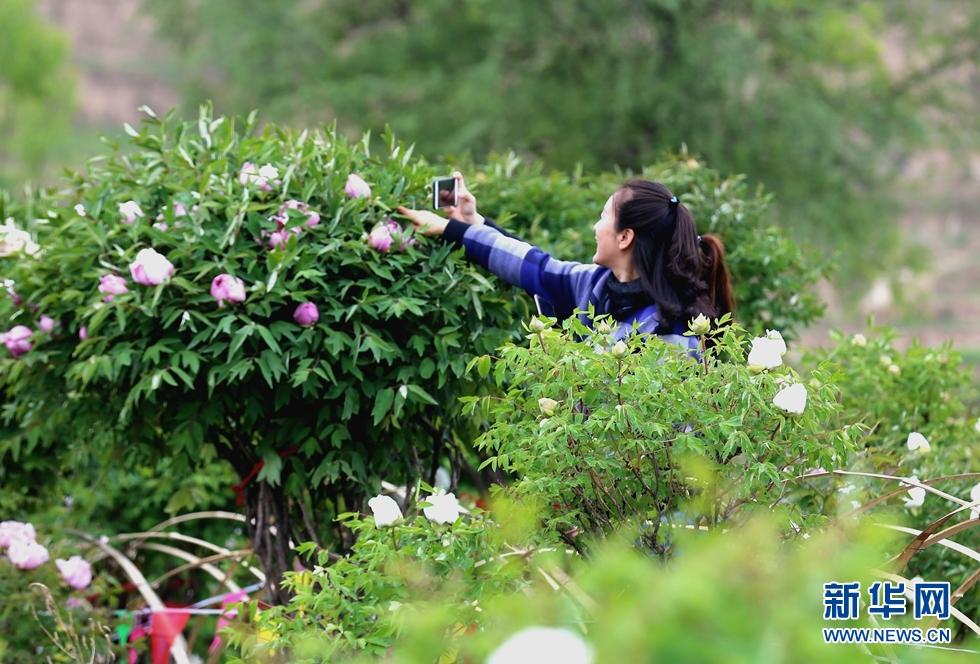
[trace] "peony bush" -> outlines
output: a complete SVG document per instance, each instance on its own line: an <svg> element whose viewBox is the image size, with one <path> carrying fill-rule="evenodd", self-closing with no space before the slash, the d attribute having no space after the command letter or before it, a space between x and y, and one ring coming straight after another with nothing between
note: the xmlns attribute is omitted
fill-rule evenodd
<svg viewBox="0 0 980 664"><path fill-rule="evenodd" d="M8 292L0 307L5 352L0 362L0 454L4 486L22 483L81 451L108 451L133 460L152 454L175 458L175 471L189 473L213 455L231 464L241 481L226 493L244 503L254 549L274 579L290 566L289 538L298 539L305 509L318 539L350 545L331 517L362 504L380 480L427 476L452 440L450 432L467 426L444 406L472 388L463 374L468 358L492 349L508 336L516 305L438 241L419 242L389 215L394 203L422 201L435 170L388 134L384 154L370 153L368 140L352 146L331 130L294 132L269 126L258 135L254 116L244 121L214 117L206 106L195 123L155 117L147 108L144 124L108 157L96 159L58 191L42 192L19 206L5 199L0 211L17 230L0 260ZM377 223L385 224L397 244L381 253L366 238ZM40 318L54 322L45 333Z"/></svg>

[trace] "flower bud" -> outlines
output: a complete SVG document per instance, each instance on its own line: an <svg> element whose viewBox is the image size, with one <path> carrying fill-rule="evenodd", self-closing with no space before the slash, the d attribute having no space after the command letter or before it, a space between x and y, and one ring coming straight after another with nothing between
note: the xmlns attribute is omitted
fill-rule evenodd
<svg viewBox="0 0 980 664"><path fill-rule="evenodd" d="M370 186L359 175L351 173L348 177L345 186L345 192L348 197L353 198L369 198L372 192Z"/></svg>
<svg viewBox="0 0 980 664"><path fill-rule="evenodd" d="M629 351L627 344L622 341L617 341L610 351L613 356L617 358L621 358L626 356Z"/></svg>
<svg viewBox="0 0 980 664"><path fill-rule="evenodd" d="M103 299L106 303L113 300L115 295L120 295L128 292L128 288L125 279L117 275L111 274L101 276L98 290L106 295Z"/></svg>
<svg viewBox="0 0 980 664"><path fill-rule="evenodd" d="M555 413L555 409L559 402L553 399L545 397L541 397L538 401L539 408L543 414L550 417Z"/></svg>
<svg viewBox="0 0 980 664"><path fill-rule="evenodd" d="M293 317L298 324L305 327L310 327L316 324L319 318L319 312L317 306L311 302L301 303L295 310Z"/></svg>
<svg viewBox="0 0 980 664"><path fill-rule="evenodd" d="M224 272L214 278L211 285L211 296L218 302L219 307L223 307L225 302L236 303L244 302L246 298L245 286L242 280Z"/></svg>
<svg viewBox="0 0 980 664"><path fill-rule="evenodd" d="M55 322L50 316L43 315L40 319L38 325L40 330L45 333L51 333L55 326Z"/></svg>
<svg viewBox="0 0 980 664"><path fill-rule="evenodd" d="M706 334L710 328L710 320L703 314L699 314L698 316L689 322L689 330L696 335L700 336Z"/></svg>
<svg viewBox="0 0 980 664"><path fill-rule="evenodd" d="M538 333L543 332L547 327L545 322L537 318L533 318L530 322L529 327L533 332Z"/></svg>
<svg viewBox="0 0 980 664"><path fill-rule="evenodd" d="M858 333L852 336L851 341L853 345L861 347L865 347L867 343L866 337L862 334Z"/></svg>
<svg viewBox="0 0 980 664"><path fill-rule="evenodd" d="M931 447L927 439L920 432L911 432L907 439L907 446L910 451L916 451L920 454L925 454L930 451Z"/></svg>

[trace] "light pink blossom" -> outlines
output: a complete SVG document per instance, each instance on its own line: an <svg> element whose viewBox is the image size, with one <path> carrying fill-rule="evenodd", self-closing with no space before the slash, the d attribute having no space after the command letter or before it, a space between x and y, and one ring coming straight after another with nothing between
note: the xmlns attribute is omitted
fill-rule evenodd
<svg viewBox="0 0 980 664"><path fill-rule="evenodd" d="M8 521L0 522L0 548L8 548L13 542L22 540L31 542L35 541L36 534L32 524L10 520L12 521Z"/></svg>
<svg viewBox="0 0 980 664"><path fill-rule="evenodd" d="M353 198L369 198L371 195L371 187L359 175L351 173L348 177L345 186L345 192L348 197Z"/></svg>
<svg viewBox="0 0 980 664"><path fill-rule="evenodd" d="M88 339L88 337L87 326L81 326L78 333L79 339L83 341Z"/></svg>
<svg viewBox="0 0 980 664"><path fill-rule="evenodd" d="M72 588L78 590L85 588L92 582L92 572L91 565L81 556L76 555L66 560L60 559L56 559L55 563L65 582Z"/></svg>
<svg viewBox="0 0 980 664"><path fill-rule="evenodd" d="M211 295L218 302L219 307L223 307L225 302L236 303L244 302L246 298L245 286L242 280L224 272L214 278L211 285Z"/></svg>
<svg viewBox="0 0 980 664"><path fill-rule="evenodd" d="M17 325L7 332L0 334L0 343L3 343L14 358L16 358L30 351L32 347L30 340L32 333L31 329L23 325Z"/></svg>
<svg viewBox="0 0 980 664"><path fill-rule="evenodd" d="M43 546L34 541L16 540L9 547L6 553L13 564L20 569L25 570L30 570L38 567L49 560L49 555L47 549Z"/></svg>
<svg viewBox="0 0 980 664"><path fill-rule="evenodd" d="M388 253L392 244L392 237L388 225L378 225L370 233L367 240L370 247L382 253Z"/></svg>
<svg viewBox="0 0 980 664"><path fill-rule="evenodd" d="M100 276L100 282L98 290L107 295L103 298L105 302L111 302L115 295L120 295L128 292L128 287L124 278L113 274L109 274Z"/></svg>
<svg viewBox="0 0 980 664"><path fill-rule="evenodd" d="M245 162L243 165L239 175L239 182L243 185L247 186L251 185L256 187L262 191L271 191L274 184L278 184L278 169L270 164L265 164L260 168L256 168L255 164L251 162Z"/></svg>
<svg viewBox="0 0 980 664"><path fill-rule="evenodd" d="M45 333L51 333L55 326L55 320L48 316L42 315L39 321L38 326L41 331Z"/></svg>
<svg viewBox="0 0 980 664"><path fill-rule="evenodd" d="M313 303L307 302L299 305L295 310L293 316L295 321L301 326L308 327L315 325L319 318L319 312L317 306Z"/></svg>
<svg viewBox="0 0 980 664"><path fill-rule="evenodd" d="M119 212L122 216L122 222L126 224L132 224L139 218L145 216L141 208L137 202L130 200L118 205Z"/></svg>
<svg viewBox="0 0 980 664"><path fill-rule="evenodd" d="M143 248L137 255L135 261L131 264L130 269L133 280L141 285L156 286L167 280L174 272L174 265L162 255L151 248Z"/></svg>
<svg viewBox="0 0 980 664"><path fill-rule="evenodd" d="M278 213L271 218L277 223L277 227L280 231L288 221L288 210L295 210L306 216L305 226L311 228L319 224L320 220L320 216L318 212L310 210L309 204L298 200L292 199L285 202L279 209Z"/></svg>

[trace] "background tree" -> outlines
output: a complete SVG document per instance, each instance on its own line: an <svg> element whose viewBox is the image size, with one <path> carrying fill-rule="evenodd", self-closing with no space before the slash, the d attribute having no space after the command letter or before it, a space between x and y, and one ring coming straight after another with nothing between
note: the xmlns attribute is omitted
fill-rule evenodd
<svg viewBox="0 0 980 664"><path fill-rule="evenodd" d="M663 0L525 3L517 0L431 1L419 3L337 0L296 3L280 0L252 4L243 12L241 2L147 1L165 36L177 44L194 76L183 79L190 101L211 97L222 107L267 109L271 117L301 121L337 117L344 132L391 122L396 131L415 137L425 155L470 151L479 158L502 144L539 157L553 167L637 167L685 143L722 171L747 173L777 194L780 221L847 255L844 264L858 270L890 265L896 210L887 187L912 148L928 143L975 144L977 85L963 65L976 62L980 47L980 8L969 0L941 3L907 0L885 3L853 2Z"/></svg>

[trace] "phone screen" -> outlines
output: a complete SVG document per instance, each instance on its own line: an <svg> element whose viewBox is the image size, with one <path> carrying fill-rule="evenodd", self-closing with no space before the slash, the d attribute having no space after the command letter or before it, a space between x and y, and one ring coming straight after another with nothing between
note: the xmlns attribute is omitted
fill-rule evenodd
<svg viewBox="0 0 980 664"><path fill-rule="evenodd" d="M457 205L456 186L456 180L452 177L438 178L433 181L432 188L432 195L433 207L435 209Z"/></svg>

